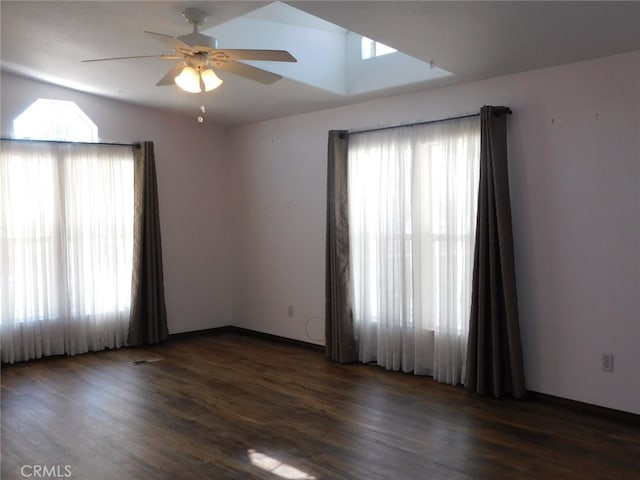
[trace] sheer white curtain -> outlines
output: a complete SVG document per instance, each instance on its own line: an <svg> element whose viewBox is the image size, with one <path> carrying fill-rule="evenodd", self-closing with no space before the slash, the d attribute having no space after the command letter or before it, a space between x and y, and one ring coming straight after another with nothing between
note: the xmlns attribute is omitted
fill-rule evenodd
<svg viewBox="0 0 640 480"><path fill-rule="evenodd" d="M353 134L349 143L349 181L350 235L354 316L360 362L376 362L387 369L431 375L439 381L454 384L460 383L463 378L470 308L480 148L480 125L479 116L430 124Z"/></svg>
<svg viewBox="0 0 640 480"><path fill-rule="evenodd" d="M123 346L126 342L130 313L133 235L133 152L131 147L8 141L3 141L0 159L0 326L2 362L12 362L56 354L73 354Z"/></svg>

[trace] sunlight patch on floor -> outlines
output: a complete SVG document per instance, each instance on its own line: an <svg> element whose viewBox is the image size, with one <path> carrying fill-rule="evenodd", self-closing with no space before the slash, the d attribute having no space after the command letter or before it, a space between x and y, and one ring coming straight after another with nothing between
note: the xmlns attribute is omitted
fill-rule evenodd
<svg viewBox="0 0 640 480"><path fill-rule="evenodd" d="M248 449L248 455L250 460L253 465L261 469L269 472L284 479L295 480L314 480L317 478L290 465L283 463L276 459L253 449Z"/></svg>

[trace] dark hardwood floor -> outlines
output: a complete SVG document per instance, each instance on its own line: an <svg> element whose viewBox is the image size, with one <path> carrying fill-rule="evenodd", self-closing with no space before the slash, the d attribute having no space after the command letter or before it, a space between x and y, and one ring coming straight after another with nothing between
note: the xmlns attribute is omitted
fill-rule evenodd
<svg viewBox="0 0 640 480"><path fill-rule="evenodd" d="M176 338L162 345L32 361L2 368L2 479L64 478L88 480L155 479L506 479L640 479L640 430L637 422L626 422L581 412L545 402L481 399L469 395L464 389L438 384L429 378L393 373L368 365L339 365L326 361L322 352L235 333ZM35 471L49 475L36 477Z"/></svg>

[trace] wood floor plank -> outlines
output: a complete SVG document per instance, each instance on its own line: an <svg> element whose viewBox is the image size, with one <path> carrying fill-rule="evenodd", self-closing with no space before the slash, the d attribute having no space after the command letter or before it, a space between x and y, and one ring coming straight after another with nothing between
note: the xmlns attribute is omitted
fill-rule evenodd
<svg viewBox="0 0 640 480"><path fill-rule="evenodd" d="M322 352L234 333L177 338L162 345L32 361L1 368L2 479L25 479L25 466L69 467L72 479L100 480L141 479L429 479L640 479L640 433L637 423L627 423L579 412L544 402L482 399L469 395L464 389L439 384L428 378L389 372L371 365L340 365L326 361Z"/></svg>

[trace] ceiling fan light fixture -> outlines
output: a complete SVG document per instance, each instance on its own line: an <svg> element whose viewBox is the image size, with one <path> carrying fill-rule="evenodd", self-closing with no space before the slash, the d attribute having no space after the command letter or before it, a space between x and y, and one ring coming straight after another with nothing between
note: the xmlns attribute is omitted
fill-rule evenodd
<svg viewBox="0 0 640 480"><path fill-rule="evenodd" d="M198 93L201 91L200 84L200 77L198 73L194 68L188 66L183 69L179 75L175 77L175 81L176 85L185 91L192 93Z"/></svg>
<svg viewBox="0 0 640 480"><path fill-rule="evenodd" d="M179 75L175 77L175 82L177 86L186 91L192 93L199 93L203 91L208 92L219 87L223 82L215 73L213 70L209 68L201 72L192 67L187 66L184 67Z"/></svg>
<svg viewBox="0 0 640 480"><path fill-rule="evenodd" d="M208 92L217 88L223 83L223 80L218 77L212 69L205 69L201 74L201 78L204 85L204 91Z"/></svg>

